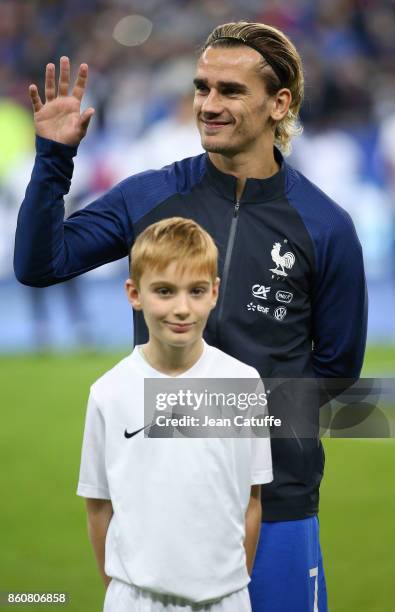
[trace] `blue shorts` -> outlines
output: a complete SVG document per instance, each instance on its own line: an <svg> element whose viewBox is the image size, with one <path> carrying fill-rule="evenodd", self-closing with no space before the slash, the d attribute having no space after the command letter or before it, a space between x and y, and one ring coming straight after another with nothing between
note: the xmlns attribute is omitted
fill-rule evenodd
<svg viewBox="0 0 395 612"><path fill-rule="evenodd" d="M327 600L326 587L319 538L319 525L317 517L312 517L307 519L279 522L268 522L262 523L260 538L249 588L252 607L252 612L327 612Z"/></svg>

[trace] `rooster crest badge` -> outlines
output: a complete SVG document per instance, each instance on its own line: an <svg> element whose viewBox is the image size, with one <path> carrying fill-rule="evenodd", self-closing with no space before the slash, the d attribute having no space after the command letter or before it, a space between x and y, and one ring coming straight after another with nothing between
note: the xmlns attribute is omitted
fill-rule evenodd
<svg viewBox="0 0 395 612"><path fill-rule="evenodd" d="M295 262L295 257L293 253L289 251L282 255L280 254L281 244L277 241L273 246L271 253L272 260L276 264L276 268L270 269L270 271L278 276L282 276L285 277L289 275L284 271L286 269L291 270Z"/></svg>

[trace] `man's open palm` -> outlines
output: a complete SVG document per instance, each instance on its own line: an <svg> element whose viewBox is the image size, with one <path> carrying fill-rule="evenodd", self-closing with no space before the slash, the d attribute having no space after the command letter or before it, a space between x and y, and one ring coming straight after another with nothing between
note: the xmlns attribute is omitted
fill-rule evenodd
<svg viewBox="0 0 395 612"><path fill-rule="evenodd" d="M34 112L34 120L36 132L39 136L72 146L78 145L87 132L90 120L94 113L94 109L90 107L81 114L81 101L85 92L88 74L88 64L81 64L78 73L71 95L69 95L70 75L70 63L68 57L61 57L60 62L60 73L57 91L55 80L55 67L53 63L46 66L45 83L45 103L43 104L36 85L30 85L29 92Z"/></svg>

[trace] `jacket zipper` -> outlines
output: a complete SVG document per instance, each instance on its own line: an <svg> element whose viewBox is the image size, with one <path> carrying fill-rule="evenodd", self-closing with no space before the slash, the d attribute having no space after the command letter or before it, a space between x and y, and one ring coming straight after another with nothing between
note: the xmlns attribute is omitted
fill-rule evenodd
<svg viewBox="0 0 395 612"><path fill-rule="evenodd" d="M234 206L234 210L232 219L226 251L223 273L221 281L220 293L221 293L218 310L217 327L217 335L219 331L219 327L223 312L224 302L229 273L231 258L234 245L238 219L240 205L240 201L238 199Z"/></svg>

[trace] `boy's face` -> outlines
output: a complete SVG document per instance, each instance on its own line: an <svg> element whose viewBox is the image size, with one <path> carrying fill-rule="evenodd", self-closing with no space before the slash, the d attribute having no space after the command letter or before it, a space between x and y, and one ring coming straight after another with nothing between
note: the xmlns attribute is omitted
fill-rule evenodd
<svg viewBox="0 0 395 612"><path fill-rule="evenodd" d="M191 345L201 338L210 312L215 307L218 297L219 277L213 282L210 276L206 273L201 273L189 270L180 271L176 262L172 262L163 272L147 269L141 277L138 288L130 278L126 282L126 291L130 302L135 310L142 310L149 332L150 340L154 339L159 342L168 346L181 347Z"/></svg>

